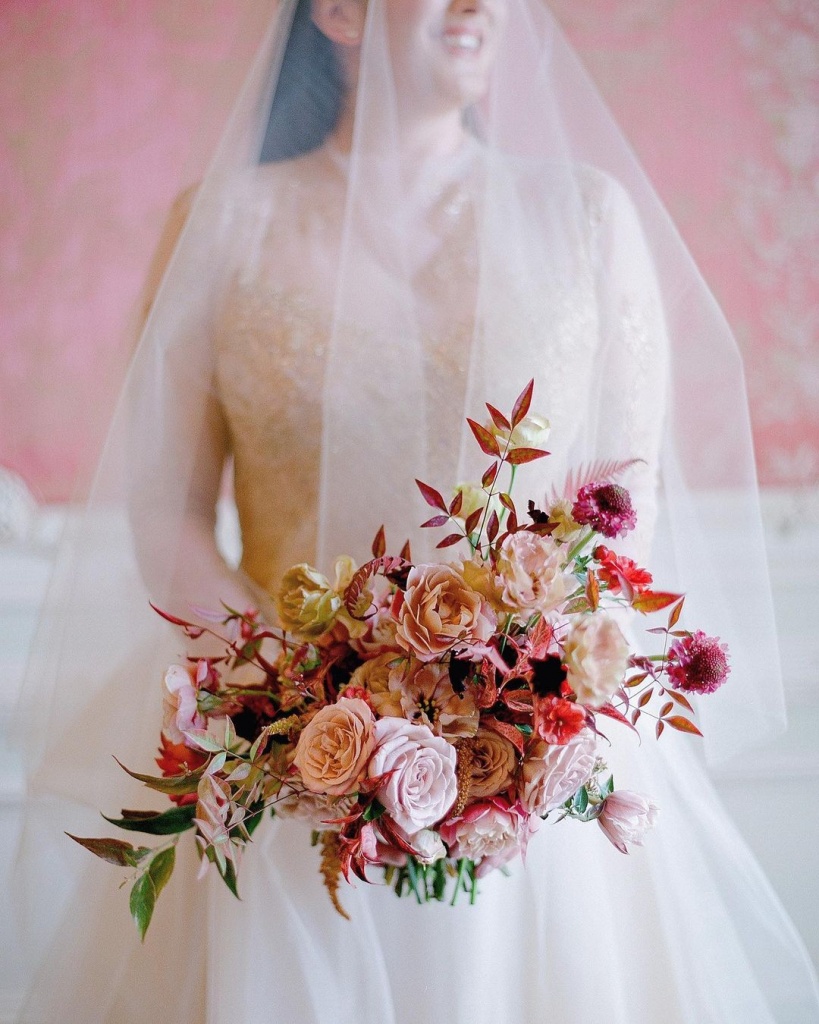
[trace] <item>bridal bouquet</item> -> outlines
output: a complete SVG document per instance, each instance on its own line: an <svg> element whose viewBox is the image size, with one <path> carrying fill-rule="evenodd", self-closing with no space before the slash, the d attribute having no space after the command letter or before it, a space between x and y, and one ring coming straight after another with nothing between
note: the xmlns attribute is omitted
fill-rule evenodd
<svg viewBox="0 0 819 1024"><path fill-rule="evenodd" d="M332 582L307 563L286 571L275 599L279 625L266 626L254 611L225 610L209 628L160 613L195 641L205 633L221 638L225 653L172 664L164 676L164 721L160 737L159 776L127 773L173 801L166 812L126 810L110 822L128 831L168 838L153 848L108 838L76 840L103 859L134 870L130 909L143 938L158 896L171 876L179 834L193 831L205 871L211 864L235 894L241 858L257 826L270 814L307 819L321 853L320 869L333 906L346 917L339 896L341 878L383 882L419 901L475 899L479 878L524 853L530 838L543 819L596 821L619 851L640 843L658 811L651 799L616 789L598 750L609 722L634 729L640 717L653 717L658 738L666 727L696 734L689 694L713 692L729 675L727 651L718 639L677 628L683 596L654 590L650 573L609 546L636 526L629 492L615 480L631 463L609 463L574 475L567 492L520 516L510 494L518 466L546 457L547 422L529 413L533 387L530 381L508 417L490 405L487 424L467 421L490 463L479 485L460 486L450 500L424 482L417 485L435 513L423 526L448 530L437 548L462 548L450 561L415 565L408 544L398 556L387 554L383 528L374 540L372 558L358 568L346 555L337 559ZM649 656L633 653L619 623L626 609L644 614L667 610L666 624L648 631L662 639L662 652Z"/></svg>

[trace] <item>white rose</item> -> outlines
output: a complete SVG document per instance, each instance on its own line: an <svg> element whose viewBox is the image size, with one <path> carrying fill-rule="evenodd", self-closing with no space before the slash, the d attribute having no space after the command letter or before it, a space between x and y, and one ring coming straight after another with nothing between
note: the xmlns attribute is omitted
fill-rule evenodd
<svg viewBox="0 0 819 1024"><path fill-rule="evenodd" d="M606 703L622 684L628 664L629 652L628 644L616 622L604 613L599 612L574 618L564 648L564 662L567 668L567 681L577 696L579 702L592 706L600 706Z"/></svg>
<svg viewBox="0 0 819 1024"><path fill-rule="evenodd" d="M508 438L510 442L510 450L516 448L541 448L547 441L550 431L550 424L548 420L536 414L526 416L511 432L511 438L509 431L498 427L493 422L487 425L489 430L499 441L503 447Z"/></svg>
<svg viewBox="0 0 819 1024"><path fill-rule="evenodd" d="M519 531L506 537L501 546L498 561L498 571L503 584L503 601L512 611L524 613L527 617L534 612L545 614L555 609L564 602L569 592L569 583L563 571L563 555L560 547L548 536L540 536L527 531Z"/></svg>
<svg viewBox="0 0 819 1024"><path fill-rule="evenodd" d="M402 835L415 851L417 860L422 864L429 865L447 856L447 850L439 834L432 829L423 829L413 835Z"/></svg>
<svg viewBox="0 0 819 1024"><path fill-rule="evenodd" d="M598 819L598 823L607 837L617 849L624 853L628 853L628 844L643 845L643 837L655 823L659 808L654 802L638 793L623 790L614 792L605 799Z"/></svg>
<svg viewBox="0 0 819 1024"><path fill-rule="evenodd" d="M402 719L384 718L375 723L376 749L370 761L368 773L371 778L391 773L381 784L377 792L378 798L397 825L407 833L413 835L441 820L457 798L456 753L454 746L441 737L435 736L427 726L412 724Z"/></svg>
<svg viewBox="0 0 819 1024"><path fill-rule="evenodd" d="M591 730L585 729L573 740L563 745L549 744L543 741L535 741L524 760L521 771L521 788L520 797L523 805L531 814L544 815L562 804L590 779L595 765L596 738Z"/></svg>

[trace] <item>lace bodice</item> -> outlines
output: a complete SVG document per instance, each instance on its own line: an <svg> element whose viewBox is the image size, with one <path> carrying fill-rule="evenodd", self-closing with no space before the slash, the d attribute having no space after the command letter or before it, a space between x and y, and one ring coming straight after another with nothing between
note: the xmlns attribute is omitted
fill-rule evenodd
<svg viewBox="0 0 819 1024"><path fill-rule="evenodd" d="M435 312L423 328L423 380L428 404L429 478L444 488L456 482L459 437L464 413L480 416L480 408L465 410L474 338L514 338L514 357L508 368L515 389L526 373L538 375L538 406L552 423L548 482L557 485L569 466L596 449L598 456L645 459L644 469L635 483L643 488L644 516L650 512L660 419L656 407L662 400L663 347L654 292L644 274L622 290L617 328L626 373L598 372L611 338L602 339L596 259L611 206L611 184L591 171L584 173L585 223L573 256L573 274L536 281L530 267L496 291L477 331L473 312L480 271L477 261L475 179L470 174L448 184L436 199L430 215L442 242L422 264L413 282L417 292L433 299L424 307ZM240 248L242 252L226 294L216 333L216 390L225 418L234 462L235 494L243 540L243 570L268 591L288 565L314 558L322 439L322 392L332 322L331 273L338 244L338 179L300 161L261 173L256 212ZM617 388L615 413L591 431L588 418L579 412L592 404L613 401L605 392ZM273 183L289 200L286 210L268 205ZM504 367L503 352L486 364L489 374ZM496 388L477 400L495 400ZM368 268L377 281L379 268Z"/></svg>

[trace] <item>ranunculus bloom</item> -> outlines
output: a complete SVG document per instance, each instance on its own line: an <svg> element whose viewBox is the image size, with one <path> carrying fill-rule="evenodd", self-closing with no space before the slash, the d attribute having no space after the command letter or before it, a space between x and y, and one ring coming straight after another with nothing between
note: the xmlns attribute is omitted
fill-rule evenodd
<svg viewBox="0 0 819 1024"><path fill-rule="evenodd" d="M298 769L305 787L311 792L334 796L352 792L365 771L371 754L375 746L374 716L365 700L340 698L337 703L325 707L318 711L299 736L293 762Z"/></svg>
<svg viewBox="0 0 819 1024"><path fill-rule="evenodd" d="M402 719L386 718L376 721L375 732L377 746L367 769L371 778L389 774L378 788L378 798L398 826L408 834L414 834L440 821L457 798L456 753L455 747L441 737L437 737L425 726L414 725Z"/></svg>
<svg viewBox="0 0 819 1024"><path fill-rule="evenodd" d="M555 609L565 601L569 591L569 583L563 571L563 554L561 549L551 537L538 535L527 531L519 531L506 537L501 546L497 566L497 570L503 584L503 602L511 611L522 614L527 618L534 612L545 614Z"/></svg>
<svg viewBox="0 0 819 1024"><path fill-rule="evenodd" d="M620 485L607 483L592 483L580 489L572 509L572 515L575 521L581 524L589 525L596 531L609 538L625 535L636 527L636 516L628 490Z"/></svg>
<svg viewBox="0 0 819 1024"><path fill-rule="evenodd" d="M668 674L674 687L696 693L711 693L726 681L730 672L727 645L720 643L719 637L709 637L701 631L696 631L692 635L676 641L671 647L669 654Z"/></svg>
<svg viewBox="0 0 819 1024"><path fill-rule="evenodd" d="M389 687L397 694L404 717L415 724L428 726L435 734L448 738L473 737L478 729L479 713L471 693L467 691L460 695L456 694L451 684L447 665L438 662L426 663L414 662L410 672L402 679L395 674L390 678Z"/></svg>
<svg viewBox="0 0 819 1024"><path fill-rule="evenodd" d="M511 805L506 798L497 797L470 805L459 817L445 823L440 827L440 834L449 849L450 856L456 858L466 858L480 864L479 875L483 874L506 863L519 853L524 853L531 831L527 815L520 805Z"/></svg>
<svg viewBox="0 0 819 1024"><path fill-rule="evenodd" d="M310 638L318 637L331 628L342 605L341 597L334 591L326 577L306 563L301 563L288 570L284 575L275 598L275 605L280 624L283 629Z"/></svg>
<svg viewBox="0 0 819 1024"><path fill-rule="evenodd" d="M403 601L398 611L397 639L399 644L422 661L431 661L456 646L487 641L492 635L497 622L496 615L482 596L469 587L460 573L450 565L417 565L409 572Z"/></svg>
<svg viewBox="0 0 819 1024"><path fill-rule="evenodd" d="M616 790L604 800L600 814L597 820L604 833L614 846L623 853L628 853L628 845L643 845L643 836L655 823L659 808L654 802L638 793L622 790Z"/></svg>
<svg viewBox="0 0 819 1024"><path fill-rule="evenodd" d="M531 745L522 765L519 793L523 805L531 814L544 815L559 806L576 793L579 788L589 781L594 770L596 739L591 730L585 729L572 742L562 745L554 745L538 740Z"/></svg>
<svg viewBox="0 0 819 1024"><path fill-rule="evenodd" d="M511 742L490 729L479 729L471 744L473 758L470 773L470 781L468 795L469 800L478 800L496 796L509 786L517 766L517 753Z"/></svg>
<svg viewBox="0 0 819 1024"><path fill-rule="evenodd" d="M206 718L199 712L197 703L198 691L195 680L196 669L173 664L167 670L164 677L165 693L163 697L163 723L162 730L172 743L192 745L185 734L192 730L200 730L206 727Z"/></svg>
<svg viewBox="0 0 819 1024"><path fill-rule="evenodd" d="M548 420L536 414L529 414L510 432L495 425L493 421L486 425L488 430L497 438L501 445L502 451L508 439L510 450L521 447L528 448L540 448L547 442L550 431L550 424Z"/></svg>
<svg viewBox="0 0 819 1024"><path fill-rule="evenodd" d="M567 681L581 703L595 707L606 703L622 683L628 663L629 651L627 642L615 620L601 611L593 614L575 617L572 622L567 639L564 644L564 662L567 668Z"/></svg>

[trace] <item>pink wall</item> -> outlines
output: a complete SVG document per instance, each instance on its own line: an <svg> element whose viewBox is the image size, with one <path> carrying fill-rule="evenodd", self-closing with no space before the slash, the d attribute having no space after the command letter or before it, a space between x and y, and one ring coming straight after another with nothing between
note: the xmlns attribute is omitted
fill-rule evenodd
<svg viewBox="0 0 819 1024"><path fill-rule="evenodd" d="M263 11L239 16L240 0L97 0L3 0L0 13L0 276L0 462L20 471L40 499L62 498L93 465L129 349L138 294L166 210L176 191L199 174L259 32ZM768 484L819 484L819 101L819 6L812 0L553 0L553 6L639 153L733 325L747 359L761 477ZM215 108L210 134L193 130Z"/></svg>

